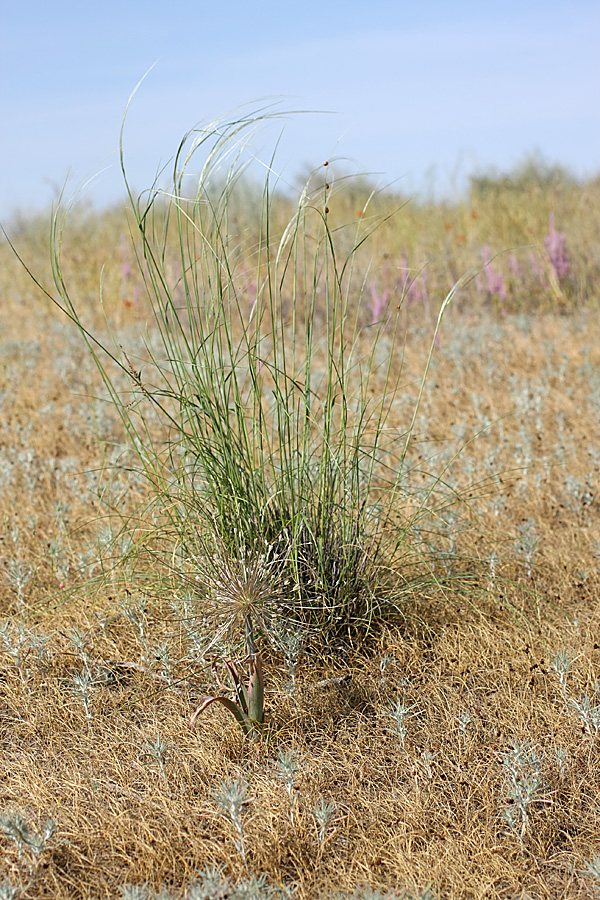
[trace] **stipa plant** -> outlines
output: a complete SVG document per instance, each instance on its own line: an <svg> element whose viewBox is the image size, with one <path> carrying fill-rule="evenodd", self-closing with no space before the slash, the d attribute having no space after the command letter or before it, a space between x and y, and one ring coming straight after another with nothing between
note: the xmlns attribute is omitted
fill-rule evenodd
<svg viewBox="0 0 600 900"><path fill-rule="evenodd" d="M156 184L136 200L125 173L121 135L121 163L134 217L134 238L153 323L140 346L125 348L120 335L96 336L69 292L60 254L67 213L59 209L53 221L55 303L74 321L87 345L138 458L154 499L145 515L130 521L130 556L151 556L170 577L170 590L182 580L195 592L199 613L207 600L205 540L212 534L228 560L276 557L279 583L288 585L287 601L278 608L284 616L293 607L295 619L329 641L343 636L362 640L376 617L399 600L408 579L393 574L408 556L415 557L405 538L411 522L425 512L436 484L424 492L406 516L403 510L407 457L441 318L459 283L443 302L411 419L402 430L391 424L390 414L402 371L397 318L366 326L361 312L362 280L355 277L361 248L376 226L364 216L349 229L330 224L336 194L325 180L317 191L303 190L286 225L277 222L271 163L252 231L235 225L235 218L248 219L244 175L251 131L271 115L267 110L190 131L176 152L168 191ZM426 566L417 577L429 578Z"/></svg>

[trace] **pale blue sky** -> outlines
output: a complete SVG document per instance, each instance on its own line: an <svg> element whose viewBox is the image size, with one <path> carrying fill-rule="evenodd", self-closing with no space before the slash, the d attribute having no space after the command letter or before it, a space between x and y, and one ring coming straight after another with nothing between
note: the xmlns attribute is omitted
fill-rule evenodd
<svg viewBox="0 0 600 900"><path fill-rule="evenodd" d="M135 99L126 130L126 152L131 180L137 190L149 185L159 164L168 161L186 129L244 103L268 97L283 97L283 107L332 111L289 120L277 162L288 178L334 153L354 159L360 170L378 173L410 192L427 183L426 172L435 166L437 190L448 192L464 173L494 165L506 168L537 148L550 160L567 164L578 174L600 171L600 8L597 0L506 0L502 2L426 0L419 2L306 0L293 4L245 0L178 2L25 0L4 6L0 21L0 219L14 210L47 208L70 169L72 187L108 166L90 195L98 203L123 196L116 152L121 119L128 96L143 74L156 62ZM265 154L277 135L272 128L256 147Z"/></svg>

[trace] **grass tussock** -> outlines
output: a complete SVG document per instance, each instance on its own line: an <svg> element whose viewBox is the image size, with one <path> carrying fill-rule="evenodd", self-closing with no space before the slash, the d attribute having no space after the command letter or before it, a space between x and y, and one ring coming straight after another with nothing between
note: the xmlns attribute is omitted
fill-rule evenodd
<svg viewBox="0 0 600 900"><path fill-rule="evenodd" d="M0 897L156 897L440 898L590 897L600 889L598 631L598 328L594 313L599 274L592 244L594 183L580 185L546 169L524 169L505 179L474 179L469 204L403 206L399 198L336 178L332 160L294 200L270 183L259 193L244 180L242 157L223 180L221 160L248 120L228 131L192 133L181 146L170 187L132 198L131 214L76 211L68 222L55 218L51 261L36 223L19 223L16 245L48 293L39 292L3 245L0 462L0 769ZM204 165L191 196L186 175L197 157Z"/></svg>

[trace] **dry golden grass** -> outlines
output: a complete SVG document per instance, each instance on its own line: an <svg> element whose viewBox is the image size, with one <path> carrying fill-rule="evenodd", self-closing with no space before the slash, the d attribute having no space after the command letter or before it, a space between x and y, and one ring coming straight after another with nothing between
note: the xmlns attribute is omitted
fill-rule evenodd
<svg viewBox="0 0 600 900"><path fill-rule="evenodd" d="M119 583L72 593L79 557L93 549L101 503L76 472L110 473L111 446L122 438L110 410L85 418L97 382L76 339L7 259L2 280L1 334L2 458L13 466L0 495L0 617L15 645L23 638L20 661L0 643L0 813L16 809L35 827L49 815L58 825L30 878L28 853L0 834L0 877L10 877L27 898L119 898L121 886L147 884L181 897L205 865L221 865L233 883L264 872L269 884L294 886L299 900L312 900L366 885L438 898L592 898L600 887L586 872L586 864L600 849L600 768L597 745L563 697L551 659L564 647L577 656L567 680L571 697L581 698L600 677L600 570L595 544L600 538L597 461L588 452L598 441L598 394L593 381L600 369L600 329L595 312L551 310L525 319L453 310L444 325L425 405L427 440L417 446L422 457L435 456L461 425L467 438L485 426L482 416L496 422L463 450L454 467L464 523L453 536L461 570L470 565L477 580L473 594L430 589L426 596L408 596L400 617L382 624L360 653L345 648L300 657L295 700L289 695L283 657L265 653L268 725L260 740L244 740L226 711L210 707L195 734L187 728L196 697L210 690L205 671L194 667L172 609L149 596L147 613L148 647L170 643L172 686L143 656L143 649L122 609L129 597ZM502 761L513 741L530 743L540 756L543 785L529 811L529 823L522 845L501 816L511 803ZM250 800L242 816L248 868L235 846L236 833L212 795L233 778L248 783ZM89 722L71 683L82 662L70 634L74 627L83 635L95 680ZM279 749L294 749L300 760L295 821L275 762ZM408 331L405 366L408 393L424 362L423 331ZM537 542L532 574L515 548L521 525L532 520ZM412 707L403 750L387 708L398 696ZM133 508L145 489L117 471L121 510ZM320 797L337 808L321 844L313 811ZM85 301L94 294L95 274L81 250L80 292ZM31 570L20 601L9 574L16 559ZM159 736L169 743L164 778L147 745ZM565 473L590 487L585 497L565 488ZM532 459L521 464L515 449L528 435ZM47 635L46 654L39 654L31 635ZM406 428L406 410L399 405L394 424ZM461 731L458 718L468 710L471 722ZM535 407L536 384L548 386ZM495 552L495 577L490 570L489 553ZM123 320L141 313L123 308Z"/></svg>

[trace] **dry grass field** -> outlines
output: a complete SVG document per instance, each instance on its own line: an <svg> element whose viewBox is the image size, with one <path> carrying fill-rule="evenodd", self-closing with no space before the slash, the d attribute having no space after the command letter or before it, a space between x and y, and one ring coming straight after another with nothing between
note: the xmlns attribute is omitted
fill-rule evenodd
<svg viewBox="0 0 600 900"><path fill-rule="evenodd" d="M164 467L148 475L136 460L128 420L150 367L145 357L138 382L128 380L143 355L138 335L156 327L135 245L135 223L121 211L74 210L64 236L62 272L74 305L92 332L109 341L107 322L126 356L123 400L112 402L80 330L32 282L6 242L0 248L0 898L261 898L531 898L591 898L600 895L600 324L598 320L600 184L579 184L536 167L509 178L474 182L469 200L455 205L408 203L386 221L356 256L357 353L367 358L376 344L368 391L389 393L385 437L412 433L393 500L402 539L391 556L384 538L373 567L372 622L354 621L351 595L344 629L332 629L330 620L282 605L254 632L264 674L265 723L246 734L226 707L214 702L189 724L202 695L234 698L222 658L242 660L248 650L213 608L245 584L231 547L219 533L227 566L213 558L210 577L194 576L166 507L183 503L201 518L204 494L194 481L191 500L164 488L174 434L157 418L148 434ZM8 236L31 270L54 297L47 220L7 223ZM249 310L256 299L254 233L241 214L229 223L237 291ZM326 200L333 235L338 221L372 221L361 205L365 187L341 187ZM453 284L473 267L479 267L450 304L440 326L420 406L413 414L441 303ZM162 272L184 294L176 252L162 259ZM277 572L265 575L266 590L300 592ZM308 301L285 286L281 316ZM399 202L387 194L376 199L372 220ZM311 366L327 368L327 353L317 346ZM288 217L287 200L278 199L275 214Z"/></svg>

